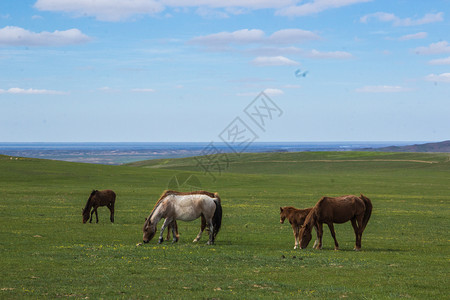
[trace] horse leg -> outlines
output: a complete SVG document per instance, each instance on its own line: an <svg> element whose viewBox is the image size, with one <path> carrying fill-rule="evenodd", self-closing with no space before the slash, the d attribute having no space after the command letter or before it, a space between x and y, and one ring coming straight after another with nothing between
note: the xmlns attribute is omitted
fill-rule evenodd
<svg viewBox="0 0 450 300"><path fill-rule="evenodd" d="M209 239L207 243L207 245L214 245L214 227L211 219L209 222L207 222L209 226L208 225L209 229Z"/></svg>
<svg viewBox="0 0 450 300"><path fill-rule="evenodd" d="M97 208L99 207L95 207L96 223L100 222L99 221L98 219L98 215Z"/></svg>
<svg viewBox="0 0 450 300"><path fill-rule="evenodd" d="M313 245L313 249L315 249L317 247L319 239L319 235L318 231L317 226L314 226L314 228L316 232L316 239Z"/></svg>
<svg viewBox="0 0 450 300"><path fill-rule="evenodd" d="M298 226L297 226L294 224L292 224L293 233L295 241L295 244L294 249L297 249L298 248L299 240L299 230Z"/></svg>
<svg viewBox="0 0 450 300"><path fill-rule="evenodd" d="M357 216L356 218L352 220L352 226L354 221L355 225L352 227L354 227L356 237L356 241L354 250L356 251L360 251L361 249L362 231L363 231L362 226L363 216L361 215L362 216ZM356 223L357 221L357 227L355 230Z"/></svg>
<svg viewBox="0 0 450 300"><path fill-rule="evenodd" d="M200 231L197 236L193 241L194 242L198 242L201 238L203 232L206 227L206 220L203 214L201 214L201 227Z"/></svg>
<svg viewBox="0 0 450 300"><path fill-rule="evenodd" d="M172 224L169 224L167 228L168 232L167 230L166 240L169 240L170 238L170 232L171 232L173 228Z"/></svg>
<svg viewBox="0 0 450 300"><path fill-rule="evenodd" d="M320 249L322 249L322 245L323 229L323 223L319 223L318 221L317 225L317 229L318 239L319 241L316 247L316 249L322 250Z"/></svg>
<svg viewBox="0 0 450 300"><path fill-rule="evenodd" d="M109 208L110 212L110 220L113 224L114 222L114 205L110 203L107 207Z"/></svg>
<svg viewBox="0 0 450 300"><path fill-rule="evenodd" d="M174 243L178 242L179 238L177 223L175 220L171 223L172 230L173 242Z"/></svg>
<svg viewBox="0 0 450 300"><path fill-rule="evenodd" d="M339 246L337 241L336 239L334 227L333 223L329 223L327 224L330 230L330 231L335 243L335 247L334 250L339 250Z"/></svg>
<svg viewBox="0 0 450 300"><path fill-rule="evenodd" d="M92 208L90 216L90 218L89 222L92 223L93 213L94 215L95 208Z"/></svg>
<svg viewBox="0 0 450 300"><path fill-rule="evenodd" d="M163 235L164 231L168 225L172 222L172 218L166 218L161 228L160 234L158 242L159 244L163 243L164 239L163 240Z"/></svg>

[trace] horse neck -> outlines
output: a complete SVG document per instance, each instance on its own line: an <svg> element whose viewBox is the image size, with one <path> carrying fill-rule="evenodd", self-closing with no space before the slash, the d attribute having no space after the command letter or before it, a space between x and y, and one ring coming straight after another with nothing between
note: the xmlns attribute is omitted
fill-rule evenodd
<svg viewBox="0 0 450 300"><path fill-rule="evenodd" d="M316 221L316 219L315 208L313 208L306 217L304 224L308 224L310 228L315 225Z"/></svg>
<svg viewBox="0 0 450 300"><path fill-rule="evenodd" d="M88 197L90 198L88 199L86 204L84 210L89 210L91 208L92 204L92 197Z"/></svg>
<svg viewBox="0 0 450 300"><path fill-rule="evenodd" d="M159 201L151 213L149 219L152 225L153 224L157 224L164 216L165 208L164 210L165 205L161 205L164 200L160 200L162 201Z"/></svg>

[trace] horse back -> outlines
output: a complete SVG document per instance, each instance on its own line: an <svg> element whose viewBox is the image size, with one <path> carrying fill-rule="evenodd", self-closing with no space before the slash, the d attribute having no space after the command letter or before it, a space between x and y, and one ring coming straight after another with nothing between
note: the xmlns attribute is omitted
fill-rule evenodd
<svg viewBox="0 0 450 300"><path fill-rule="evenodd" d="M99 204L104 205L110 204L114 205L116 197L116 195L114 191L110 190L103 190L101 191L97 191L97 193L95 195L96 198L99 203Z"/></svg>
<svg viewBox="0 0 450 300"><path fill-rule="evenodd" d="M365 205L363 201L359 198L353 195L345 195L347 196L335 197L322 197L316 205L315 208L315 212L320 222L329 223L327 222L340 223L344 223L352 219L356 216L364 213L365 209Z"/></svg>

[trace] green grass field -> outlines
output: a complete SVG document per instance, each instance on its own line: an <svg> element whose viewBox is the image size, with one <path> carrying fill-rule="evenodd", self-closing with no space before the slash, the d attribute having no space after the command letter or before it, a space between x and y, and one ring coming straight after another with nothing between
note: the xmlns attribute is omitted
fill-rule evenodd
<svg viewBox="0 0 450 300"><path fill-rule="evenodd" d="M140 162L122 166L112 166L72 163L0 156L0 248L1 262L0 299L42 298L139 299L219 298L224 299L342 298L361 299L402 298L450 299L450 211L450 154L345 152L301 153L271 153L230 155L228 168L216 176L216 180L200 171L194 158ZM158 246L156 237L147 245L136 247L142 239L142 224L161 193L175 175L184 178L194 174L205 190L220 193L224 211L222 227L214 246L206 246L206 234L198 245L191 242L200 228L200 221L179 222L180 240L177 244L165 243ZM329 230L324 227L324 250L293 250L294 241L290 224L279 224L279 207L290 205L301 208L313 206L320 197L363 193L371 199L374 209L362 240L362 252L353 252L354 234L350 223L334 226L341 250L335 251ZM104 207L99 209L99 224L82 224L81 212L90 192L94 189L113 189L117 194L115 224L109 223L109 211Z"/></svg>

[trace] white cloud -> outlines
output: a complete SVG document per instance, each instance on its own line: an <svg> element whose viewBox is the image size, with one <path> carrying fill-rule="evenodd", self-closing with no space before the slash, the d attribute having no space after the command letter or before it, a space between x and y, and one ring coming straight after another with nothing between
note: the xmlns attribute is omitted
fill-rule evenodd
<svg viewBox="0 0 450 300"><path fill-rule="evenodd" d="M444 73L440 74L430 74L425 77L425 80L435 82L441 82L450 83L450 73Z"/></svg>
<svg viewBox="0 0 450 300"><path fill-rule="evenodd" d="M430 44L428 47L419 47L414 50L416 54L422 54L426 55L431 54L435 54L450 53L450 46L448 42L446 41L443 41L439 42Z"/></svg>
<svg viewBox="0 0 450 300"><path fill-rule="evenodd" d="M38 0L34 5L38 10L45 11L59 11L76 14L74 16L92 16L99 20L106 21L118 21L130 18L131 16L136 15L148 14L150 15L158 13L164 10L163 4L157 1L149 0L98 0L94 1L90 0Z"/></svg>
<svg viewBox="0 0 450 300"><path fill-rule="evenodd" d="M168 6L173 7L198 7L202 6L214 8L240 8L255 9L278 8L283 7L295 4L296 0L229 0L225 1L221 0L163 0L162 3Z"/></svg>
<svg viewBox="0 0 450 300"><path fill-rule="evenodd" d="M307 56L311 58L322 59L348 59L353 58L353 55L347 52L342 51L322 52L314 49L304 54Z"/></svg>
<svg viewBox="0 0 450 300"><path fill-rule="evenodd" d="M371 13L360 18L360 22L367 23L371 19L375 19L382 22L392 22L394 26L414 26L443 21L443 12L435 13L436 14L431 13L425 14L425 16L419 19L404 18L403 19L391 13L381 12Z"/></svg>
<svg viewBox="0 0 450 300"><path fill-rule="evenodd" d="M281 44L279 43L287 44L285 43L294 44L304 42L310 40L317 40L321 37L310 31L298 29L284 29L275 32L265 41L272 44Z"/></svg>
<svg viewBox="0 0 450 300"><path fill-rule="evenodd" d="M436 59L429 61L429 64L434 65L449 65L450 63L450 57L445 58L437 59Z"/></svg>
<svg viewBox="0 0 450 300"><path fill-rule="evenodd" d="M264 93L270 96L273 96L285 94L284 93L282 90L273 88L268 88L264 90Z"/></svg>
<svg viewBox="0 0 450 300"><path fill-rule="evenodd" d="M194 38L189 42L195 44L199 44L207 46L213 46L231 44L240 44L257 43L262 41L265 35L263 31L258 29L243 29L232 32L222 32Z"/></svg>
<svg viewBox="0 0 450 300"><path fill-rule="evenodd" d="M277 15L288 16L302 16L314 14L330 9L342 7L350 5L373 1L371 0L313 0L313 1L297 6L293 6L287 7L280 9L276 12Z"/></svg>
<svg viewBox="0 0 450 300"><path fill-rule="evenodd" d="M314 50L307 50L300 48L291 46L289 47L262 47L254 49L250 49L246 52L251 54L263 56L276 56L293 55L311 58L316 59L349 59L354 57L351 53L343 51L334 51L324 52L313 49Z"/></svg>
<svg viewBox="0 0 450 300"><path fill-rule="evenodd" d="M412 89L399 86L394 86L382 85L380 86L365 86L361 88L356 89L355 91L361 93L390 93L403 92L407 92L412 91Z"/></svg>
<svg viewBox="0 0 450 300"><path fill-rule="evenodd" d="M250 62L254 65L259 66L290 66L299 65L299 63L293 60L287 58L283 56L261 56L256 58Z"/></svg>
<svg viewBox="0 0 450 300"><path fill-rule="evenodd" d="M195 11L201 15L209 17L227 17L227 13L236 14L240 14L244 10L269 9L276 9L288 6L293 5L298 1L294 0L230 0L226 1L220 0L98 0L94 1L90 0L37 0L34 6L39 10L44 11L59 11L73 14L77 17L86 16L90 16L103 21L119 21L129 19L135 15L154 15L163 12L167 7L180 10L191 7L199 8ZM213 11L216 9L225 9L225 12L221 11Z"/></svg>
<svg viewBox="0 0 450 300"><path fill-rule="evenodd" d="M155 90L154 89L146 88L134 88L136 89L131 89L132 92L141 92L146 93L151 92L155 92Z"/></svg>
<svg viewBox="0 0 450 300"><path fill-rule="evenodd" d="M43 11L54 11L70 13L77 17L89 16L104 21L119 21L129 19L136 15L155 15L162 12L167 8L171 8L177 11L185 11L190 8L197 8L196 13L208 17L217 17L221 18L228 17L228 14L241 14L251 10L268 9L274 9L277 15L290 16L300 16L318 13L325 10L347 6L360 3L369 2L373 0L313 0L297 6L299 0L229 0L225 1L221 0L94 0L37 0L34 6L37 9Z"/></svg>
<svg viewBox="0 0 450 300"><path fill-rule="evenodd" d="M403 41L417 39L422 39L427 37L429 35L425 32L417 32L419 33L405 35L399 38L398 40Z"/></svg>
<svg viewBox="0 0 450 300"><path fill-rule="evenodd" d="M11 88L6 90L0 89L0 94L26 94L33 95L31 94L37 95L41 95L45 94L50 95L59 95L68 94L65 92L53 90L41 89L35 89L31 88L27 89L19 88Z"/></svg>
<svg viewBox="0 0 450 300"><path fill-rule="evenodd" d="M289 43L294 44L312 40L320 39L320 37L314 33L310 31L299 29L283 29L275 32L267 37L264 31L257 29L243 29L232 32L222 32L193 38L190 42L192 44L199 44L210 47L214 47L232 44L253 44L257 43L272 44L278 45L279 44L285 44Z"/></svg>
<svg viewBox="0 0 450 300"><path fill-rule="evenodd" d="M32 32L22 28L13 26L6 26L0 30L0 45L7 46L61 46L85 43L90 41L92 39L77 29L72 29L61 31L48 32L44 31L39 33Z"/></svg>

